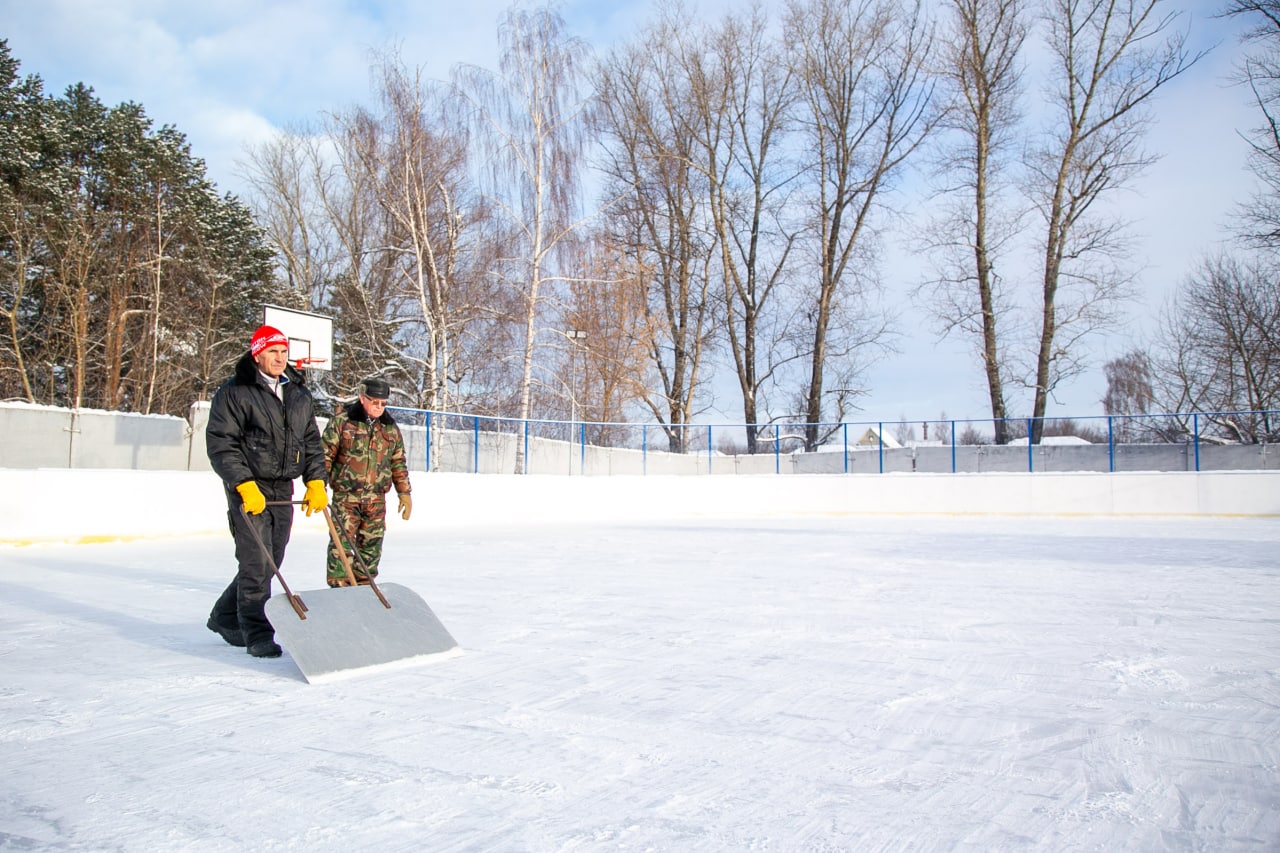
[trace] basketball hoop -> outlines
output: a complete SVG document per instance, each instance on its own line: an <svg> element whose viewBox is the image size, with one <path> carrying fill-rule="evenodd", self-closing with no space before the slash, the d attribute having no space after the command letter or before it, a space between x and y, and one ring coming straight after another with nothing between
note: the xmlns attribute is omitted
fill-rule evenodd
<svg viewBox="0 0 1280 853"><path fill-rule="evenodd" d="M264 323L282 331L288 339L289 363L300 371L305 369L308 373L321 374L331 370L334 356L333 349L332 319L321 315L269 305L263 305Z"/></svg>

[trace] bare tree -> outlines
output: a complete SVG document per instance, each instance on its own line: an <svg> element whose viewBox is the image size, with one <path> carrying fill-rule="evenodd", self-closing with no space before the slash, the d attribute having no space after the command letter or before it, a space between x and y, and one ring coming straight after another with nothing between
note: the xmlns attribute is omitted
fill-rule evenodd
<svg viewBox="0 0 1280 853"><path fill-rule="evenodd" d="M1102 402L1105 414L1112 415L1149 414L1152 410L1155 395L1152 389L1152 369L1149 356L1143 350L1133 350L1128 353L1110 361L1105 365L1104 372L1107 382L1107 390Z"/></svg>
<svg viewBox="0 0 1280 853"><path fill-rule="evenodd" d="M521 364L519 419L528 419L543 287L566 278L554 265L558 254L563 252L579 223L578 178L584 144L584 113L586 102L582 89L587 44L566 34L563 18L549 5L530 10L511 7L499 27L500 57L498 74L471 65L456 69L457 82L476 110L479 138L491 156L490 196L519 236L519 253L510 259L515 270L510 281L523 298L524 337ZM518 444L515 465L517 474L524 471L523 446Z"/></svg>
<svg viewBox="0 0 1280 853"><path fill-rule="evenodd" d="M326 117L325 146L314 146L312 175L315 197L324 217L325 248L331 260L323 265L328 274L309 293L310 304L330 311L335 315L335 364L332 376L339 391L352 388L365 376L381 373L388 363L398 364L399 350L395 337L402 319L404 298L400 291L400 268L406 248L406 238L387 209L397 202L396 181L384 173L383 153L396 137L397 117L367 107L355 106ZM392 385L404 392L403 370Z"/></svg>
<svg viewBox="0 0 1280 853"><path fill-rule="evenodd" d="M306 298L301 307L323 304L326 285L334 278L333 230L329 228L319 196L326 184L319 172L328 167L319 147L318 133L303 126L282 130L269 140L249 148L242 175L253 192L250 197L255 216L277 252L279 282L288 292ZM296 302L300 300L284 297L283 301Z"/></svg>
<svg viewBox="0 0 1280 853"><path fill-rule="evenodd" d="M1261 184L1249 201L1240 203L1236 212L1235 223L1238 236L1248 245L1259 248L1280 249L1280 0L1226 0L1222 15L1247 19L1253 26L1244 35L1244 42L1249 46L1241 62L1239 72L1240 81L1249 87L1262 122L1247 136L1251 148L1250 167Z"/></svg>
<svg viewBox="0 0 1280 853"><path fill-rule="evenodd" d="M394 333L403 372L413 377L421 373L424 393L417 403L433 409L448 410L453 344L465 312L454 314L462 241L468 195L466 139L452 99L444 89L424 85L420 69L411 71L390 55L381 61L379 91L386 112L380 144L359 151L376 183L376 197L397 237L397 256L390 259L408 304L402 307Z"/></svg>
<svg viewBox="0 0 1280 853"><path fill-rule="evenodd" d="M337 392L354 385L370 367L381 365L380 353L387 353L390 347L378 345L379 336L370 332L369 314L380 314L365 296L386 278L377 248L383 242L380 209L371 190L374 181L358 153L375 125L364 111L354 107L346 113L332 114L319 128L292 127L250 150L242 171L253 192L251 197L256 220L261 223L274 250L276 287L270 302L292 309L334 314L334 363L316 366L328 373L325 383L316 382L323 401L330 383Z"/></svg>
<svg viewBox="0 0 1280 853"><path fill-rule="evenodd" d="M65 210L46 233L56 240L57 251L48 272L49 303L63 321L55 331L56 351L65 365L67 386L65 404L74 409L86 405L86 394L90 389L89 374L97 368L94 343L96 336L91 334L99 279L96 273L97 256L96 247L104 240L105 230L102 214L83 203Z"/></svg>
<svg viewBox="0 0 1280 853"><path fill-rule="evenodd" d="M477 412L500 408L492 389L511 382L491 365L502 364L510 343L506 328L510 314L490 273L503 268L498 256L507 243L493 228L489 208L472 190L466 124L453 88L424 79L420 70L405 66L396 53L374 55L374 107L355 106L328 116L320 132L291 132L254 151L251 163L259 213L279 251L283 304L334 314L336 362L331 378L340 396L370 374L388 378L399 400L438 411L462 404Z"/></svg>
<svg viewBox="0 0 1280 853"><path fill-rule="evenodd" d="M714 231L708 228L707 198L711 197L705 170L693 166L697 144L689 106L695 100L693 76L702 52L685 43L688 36L679 8L674 8L641 34L636 43L614 52L599 68L593 125L607 141L605 157L606 195L617 199L607 216L611 240L625 248L627 277L641 283L644 295L644 319L635 327L658 381L644 389L643 402L664 429L672 452L684 452L686 429L695 412L715 310L711 296L711 264L716 252Z"/></svg>
<svg viewBox="0 0 1280 853"><path fill-rule="evenodd" d="M1022 89L1020 53L1027 35L1023 0L949 0L949 34L940 65L950 104L943 126L959 140L942 154L939 172L945 184L942 194L953 201L945 215L930 222L922 239L940 255L941 275L930 284L935 312L945 335L954 330L976 341L984 371L996 443L1007 443L1005 420L1008 415L1002 371L1005 342L1000 335L1001 320L1009 309L995 269L1017 231L1019 216L1009 205L1009 170L1021 116L1017 105Z"/></svg>
<svg viewBox="0 0 1280 853"><path fill-rule="evenodd" d="M898 444L904 447L916 442L916 434L914 424L907 421L906 416L902 415L895 426L893 435Z"/></svg>
<svg viewBox="0 0 1280 853"><path fill-rule="evenodd" d="M1188 278L1162 316L1162 334L1154 360L1158 399L1165 411L1215 413L1213 417L1235 441L1278 440L1280 432L1275 413L1280 409L1280 288L1276 287L1277 270L1274 263L1255 258L1243 261L1225 254L1205 261L1199 271Z"/></svg>
<svg viewBox="0 0 1280 853"><path fill-rule="evenodd" d="M927 136L936 120L925 70L932 38L918 4L908 6L889 0L813 0L790 5L786 27L804 107L801 123L815 191L808 223L815 246L806 310L810 330L809 373L804 390L807 448L814 449L823 439L819 432L830 390L835 395L835 421L843 417L845 404L855 392L852 375L833 390L825 382L837 361L856 362L884 344L886 323L866 309L877 280L872 265L873 215L907 159Z"/></svg>
<svg viewBox="0 0 1280 853"><path fill-rule="evenodd" d="M642 400L651 370L646 356L645 283L636 273L627 247L620 247L598 233L582 247L587 255L579 265L592 280L571 282L564 318L568 332L564 351L568 364L560 364L562 383L569 392L571 409L576 408L584 421L593 422L588 428L588 441L605 446L615 443L617 429L606 424L625 422L637 403ZM600 286L601 281L611 282L608 286Z"/></svg>
<svg viewBox="0 0 1280 853"><path fill-rule="evenodd" d="M942 411L934 425L934 439L940 443L945 445L951 443L952 437L952 422L948 419L945 411Z"/></svg>
<svg viewBox="0 0 1280 853"><path fill-rule="evenodd" d="M1113 417L1116 439L1121 442L1129 442L1148 432L1141 420L1133 417L1147 415L1152 412L1155 400L1151 359L1145 351L1136 349L1106 363L1104 367L1107 389L1102 401L1104 413Z"/></svg>
<svg viewBox="0 0 1280 853"><path fill-rule="evenodd" d="M1151 118L1146 107L1158 90L1193 65L1202 54L1190 55L1185 48L1186 34L1173 30L1177 15L1159 13L1159 0L1052 0L1046 13L1049 43L1055 62L1055 87L1049 98L1051 130L1041 145L1034 147L1028 160L1030 194L1044 225L1040 324L1033 366L1033 443L1038 442L1049 396L1060 382L1079 373L1085 364L1081 340L1112 321L1111 310L1123 296L1130 277L1122 267L1126 243L1123 223L1098 212L1100 201L1122 187L1155 159L1140 147Z"/></svg>
<svg viewBox="0 0 1280 853"><path fill-rule="evenodd" d="M781 348L772 345L785 327L775 306L797 229L788 219L788 193L796 181L796 165L784 155L795 96L794 74L781 51L767 38L768 21L758 7L742 18L728 17L717 30L709 32L705 55L685 64L691 75L691 122L695 142L694 166L704 173L710 195L709 216L716 237L723 304L723 328L741 394L748 452L755 453L762 391L771 378Z"/></svg>

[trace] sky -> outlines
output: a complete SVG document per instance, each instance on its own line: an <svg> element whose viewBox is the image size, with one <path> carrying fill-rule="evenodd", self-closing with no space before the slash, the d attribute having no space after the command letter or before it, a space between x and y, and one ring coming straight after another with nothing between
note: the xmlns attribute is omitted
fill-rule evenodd
<svg viewBox="0 0 1280 853"><path fill-rule="evenodd" d="M494 514L492 502L464 517L449 499L449 474L417 480L412 520L390 519L380 578L423 597L461 652L306 682L291 656L256 660L204 628L209 608L235 569L229 534L183 535L198 520L174 512L145 539L0 547L0 850L123 851L525 851L982 851L1274 851L1280 843L1280 565L1280 517L1036 517L791 513L771 497L772 477L741 478L701 515L674 515L620 478L541 477L544 505L572 505L577 484L589 481L616 515L582 523ZM282 569L302 599L368 590L322 591L324 529L301 518ZM159 487L140 475L112 496L143 511ZM101 472L58 472L77 495L95 489ZM90 514L71 514L61 532L73 537Z"/></svg>
<svg viewBox="0 0 1280 853"><path fill-rule="evenodd" d="M151 0L44 0L0 0L0 32L26 73L40 74L51 93L81 81L93 87L104 104L138 101L157 124L171 123L186 135L220 190L241 193L246 147L263 142L282 129L315 122L322 113L369 100L371 52L398 48L406 62L422 67L428 76L446 78L456 62L497 68L496 23L509 4L506 0L473 0L464 4L405 0L293 2L238 0L205 4ZM1195 49L1217 45L1206 59L1159 94L1149 148L1164 158L1124 195L1121 209L1139 237L1134 262L1143 268L1136 285L1140 296L1117 332L1094 343L1093 369L1059 391L1048 412L1060 416L1100 415L1105 386L1102 363L1146 342L1157 310L1201 257L1221 246L1228 211L1248 196L1253 181L1244 168L1247 147L1238 134L1255 123L1243 90L1225 85L1241 49L1234 35L1240 24L1213 19L1217 0L1169 0L1168 9L1187 12ZM937 338L932 321L906 296L925 272L909 244L891 241L886 247L887 307L898 316L898 350L872 366L867 375L871 390L855 420L970 418L990 414L980 366L968 341ZM570 30L602 52L650 18L654 4L637 0L577 0L561 6ZM703 420L739 422L742 411L732 388L725 388ZM705 0L691 6L698 17L712 19L735 4L728 0ZM1015 414L1029 414L1030 396L1011 392L1009 402ZM909 210L923 203L917 197L895 200Z"/></svg>

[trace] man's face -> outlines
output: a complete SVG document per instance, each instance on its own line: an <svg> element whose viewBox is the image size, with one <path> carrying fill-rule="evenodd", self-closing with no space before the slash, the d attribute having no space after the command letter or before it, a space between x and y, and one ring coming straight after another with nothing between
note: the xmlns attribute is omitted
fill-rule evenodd
<svg viewBox="0 0 1280 853"><path fill-rule="evenodd" d="M380 416L385 409L387 401L384 399L371 398L361 393L360 400L362 405L365 410L370 416L375 418Z"/></svg>
<svg viewBox="0 0 1280 853"><path fill-rule="evenodd" d="M258 367L261 372L273 378L279 378L284 371L288 361L288 346L280 344L265 348L255 359Z"/></svg>

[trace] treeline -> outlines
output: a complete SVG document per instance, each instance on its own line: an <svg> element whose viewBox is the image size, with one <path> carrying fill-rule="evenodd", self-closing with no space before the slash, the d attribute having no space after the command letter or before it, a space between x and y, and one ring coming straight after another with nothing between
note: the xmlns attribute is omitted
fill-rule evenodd
<svg viewBox="0 0 1280 853"><path fill-rule="evenodd" d="M532 414L610 421L639 416L666 426L671 447L682 449L683 430L718 394L735 394L744 424L807 421L805 445L820 445L866 391L865 369L893 347L893 322L882 310L883 235L894 224L893 195L908 180L930 173L938 188L915 244L937 264L920 297L943 331L971 337L987 379L997 434L1012 410L1041 419L1054 389L1086 369L1089 338L1112 325L1134 271L1125 268L1123 227L1102 211L1150 159L1140 146L1155 94L1199 59L1185 49L1186 34L1150 0L1095 5L1063 0L953 0L931 6L899 0L794 0L775 16L755 7L704 23L678 3L661 6L649 24L605 55L592 57L551 8L512 9L502 21L498 69L459 68L449 81L432 81L395 53L380 59L374 105L332 114L323 126L287 134L254 154L255 210L285 259L285 278L314 306L334 306L344 329L342 360L358 372L386 368L417 405L523 418ZM1056 60L1039 80L1022 79L1030 36ZM1023 119L1031 92L1051 91L1048 105Z"/></svg>
<svg viewBox="0 0 1280 853"><path fill-rule="evenodd" d="M933 194L911 237L932 271L914 295L938 332L968 339L986 384L997 442L1009 441L1006 418L1030 416L1034 441L1054 390L1089 367L1090 339L1121 322L1134 275L1124 223L1109 204L1153 159L1144 146L1154 97L1197 62L1181 23L1157 0L944 0L931 6L899 0L793 0L776 14L750 8L704 23L679 4L661 5L648 25L602 56L571 35L554 9L515 6L502 18L498 69L461 67L441 82L395 52L378 58L371 102L337 111L251 151L246 203L215 195L175 129L152 130L138 106L103 109L82 86L52 99L4 53L2 307L8 314L0 371L6 397L179 414L222 376L265 301L333 316L336 354L329 390L341 395L370 373L387 377L401 405L502 416L658 422L679 451L690 422L732 393L743 423L807 422L805 445L817 446L866 392L866 368L893 348L894 320L882 311L884 239L904 222L893 194L926 175ZM1157 338L1109 366L1108 413L1277 407L1273 340L1251 347L1247 361L1222 349L1242 304L1206 286L1239 272L1265 318L1274 246L1254 239L1247 258L1221 257L1192 274ZM1221 301L1228 326L1205 324L1202 297ZM1275 45L1277 32L1263 30L1258 45ZM1027 78L1031 52L1045 61Z"/></svg>
<svg viewBox="0 0 1280 853"><path fill-rule="evenodd" d="M154 128L140 104L105 107L85 84L72 86L60 96L46 95L39 75L19 76L20 63L0 40L0 397L47 404L149 413L185 414L193 400L205 397L225 377L228 358L240 350L270 280L272 251L245 205L231 197L218 195L182 134L172 127Z"/></svg>
<svg viewBox="0 0 1280 853"><path fill-rule="evenodd" d="M1169 301L1157 309L1155 328L1148 340L1104 366L1108 389L1102 402L1106 414L1194 413L1186 417L1163 419L1132 419L1126 422L1121 441L1150 436L1163 440L1183 439L1197 429L1203 434L1226 442L1280 442L1280 134L1280 4L1280 0L1224 0L1220 15L1244 21L1248 27L1243 36L1245 49L1238 64L1236 83L1253 96L1258 120L1256 127L1239 129L1250 145L1248 165L1257 180L1253 194L1239 201L1228 222L1234 238L1189 270Z"/></svg>

